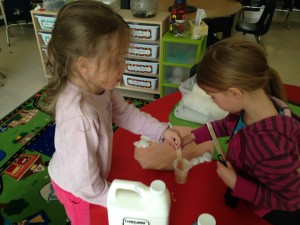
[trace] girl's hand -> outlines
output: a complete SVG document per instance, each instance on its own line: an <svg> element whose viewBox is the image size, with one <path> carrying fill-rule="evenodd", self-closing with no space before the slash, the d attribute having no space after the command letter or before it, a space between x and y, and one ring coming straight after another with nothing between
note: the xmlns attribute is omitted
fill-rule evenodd
<svg viewBox="0 0 300 225"><path fill-rule="evenodd" d="M226 161L227 167L222 164L221 162L217 161L217 173L218 175L222 180L229 188L233 190L234 189L237 178L237 175L234 169L229 161Z"/></svg>
<svg viewBox="0 0 300 225"><path fill-rule="evenodd" d="M191 133L183 137L182 138L181 147L183 148L187 145L191 143L195 140L195 137L193 133Z"/></svg>
<svg viewBox="0 0 300 225"><path fill-rule="evenodd" d="M181 144L181 137L179 131L176 130L171 128L167 128L164 132L163 135L164 139L168 141L171 146L175 149L180 148Z"/></svg>

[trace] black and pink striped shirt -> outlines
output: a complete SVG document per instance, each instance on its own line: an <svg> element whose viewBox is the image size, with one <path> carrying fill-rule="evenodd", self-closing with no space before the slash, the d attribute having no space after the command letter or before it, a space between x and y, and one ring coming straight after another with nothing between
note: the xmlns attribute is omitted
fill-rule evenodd
<svg viewBox="0 0 300 225"><path fill-rule="evenodd" d="M233 132L241 113L230 114L224 119L212 122L212 125L216 133L217 137L224 137L229 136L226 159L230 161L238 175L237 181L232 194L247 201L254 207L254 211L259 215L262 216L271 210L279 210L292 211L300 209L300 120L292 117L289 110L283 109L283 115L274 116L264 119L258 122L247 126L241 129L234 135ZM205 141L211 140L209 132L205 125L193 131L196 138L195 142L199 144ZM280 102L276 99L276 104Z"/></svg>

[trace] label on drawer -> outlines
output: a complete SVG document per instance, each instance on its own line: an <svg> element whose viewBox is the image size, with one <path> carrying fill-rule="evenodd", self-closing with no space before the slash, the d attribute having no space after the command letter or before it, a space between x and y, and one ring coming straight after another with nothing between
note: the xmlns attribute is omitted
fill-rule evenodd
<svg viewBox="0 0 300 225"><path fill-rule="evenodd" d="M146 80L144 81L139 79L131 78L127 78L128 85L137 87L150 88L151 88L151 81L146 81Z"/></svg>
<svg viewBox="0 0 300 225"><path fill-rule="evenodd" d="M147 57L151 57L152 55L152 49L150 48L146 48L134 46L131 46L129 49L129 55L140 56Z"/></svg>
<svg viewBox="0 0 300 225"><path fill-rule="evenodd" d="M148 40L154 41L157 40L159 32L159 26L148 25L142 24L130 24L129 22L129 25L131 29L131 34L133 38L133 39Z"/></svg>
<svg viewBox="0 0 300 225"><path fill-rule="evenodd" d="M149 29L141 29L135 28L134 30L133 28L132 36L133 34L133 38L146 39L151 39L151 30Z"/></svg>
<svg viewBox="0 0 300 225"><path fill-rule="evenodd" d="M43 21L42 19L42 27L44 27L46 29L53 29L53 25L54 25L52 21L46 21L48 20Z"/></svg>
<svg viewBox="0 0 300 225"><path fill-rule="evenodd" d="M142 65L128 64L127 69L130 72L135 72L148 73L152 73L152 66L148 65Z"/></svg>

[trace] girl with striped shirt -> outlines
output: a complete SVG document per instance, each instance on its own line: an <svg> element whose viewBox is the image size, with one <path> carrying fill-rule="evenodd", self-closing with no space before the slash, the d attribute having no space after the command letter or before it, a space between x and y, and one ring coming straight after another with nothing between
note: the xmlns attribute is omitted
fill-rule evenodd
<svg viewBox="0 0 300 225"><path fill-rule="evenodd" d="M230 190L230 194L234 197L248 202L255 212L273 225L300 225L300 119L288 108L283 84L277 72L268 65L265 51L260 46L244 39L236 39L230 38L221 41L210 47L197 67L196 78L197 83L212 99L218 106L230 113L223 119L211 123L217 137L229 136L226 158L226 166L217 161L217 173ZM211 140L208 128L204 125L182 138L182 147L192 142L198 144Z"/></svg>

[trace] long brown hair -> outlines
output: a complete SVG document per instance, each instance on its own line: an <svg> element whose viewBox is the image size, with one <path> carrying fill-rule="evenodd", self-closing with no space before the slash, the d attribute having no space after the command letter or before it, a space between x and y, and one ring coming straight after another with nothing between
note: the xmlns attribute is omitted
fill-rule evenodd
<svg viewBox="0 0 300 225"><path fill-rule="evenodd" d="M62 7L58 14L52 33L52 37L48 45L48 58L47 65L52 75L49 81L47 89L48 94L46 99L47 105L46 110L51 113L55 113L55 107L57 99L60 93L64 88L68 79L72 82L78 84L86 90L91 92L93 84L89 84L82 76L75 65L76 60L81 56L88 57L99 57L99 59L111 54L108 64L113 64L114 60L126 51L129 45L130 39L130 29L127 23L115 12L108 6L98 1L92 0L80 0L69 3ZM118 50L112 52L113 47Z"/></svg>
<svg viewBox="0 0 300 225"><path fill-rule="evenodd" d="M231 87L235 87L247 91L253 91L263 87L266 94L277 97L285 102L287 102L285 91L282 81L278 73L272 68L268 64L265 50L257 44L244 39L232 38L228 38L216 43L208 48L203 58L197 67L196 78L197 83L200 87L207 86L221 91L226 90Z"/></svg>

